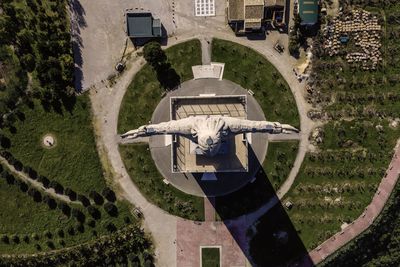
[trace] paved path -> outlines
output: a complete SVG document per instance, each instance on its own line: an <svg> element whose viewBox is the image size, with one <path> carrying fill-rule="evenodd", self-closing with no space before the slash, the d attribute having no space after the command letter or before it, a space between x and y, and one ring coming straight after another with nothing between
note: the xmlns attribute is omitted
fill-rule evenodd
<svg viewBox="0 0 400 267"><path fill-rule="evenodd" d="M118 114L123 97L128 86L136 72L143 66L144 60L140 58L134 58L123 75L119 77L115 85L111 88L104 87L91 90L91 97L95 122L95 129L97 137L97 143L100 151L105 151L109 162L114 172L115 182L119 185L121 193L126 199L142 210L145 218L144 225L145 229L152 233L156 249L156 259L164 266L182 266L177 260L177 253L175 241L177 236L176 224L179 219L166 213L166 212L148 202L143 196L131 180L126 171L118 150L117 126ZM273 50L272 45L265 41L252 41L242 38L235 37L233 33L228 30L225 31L212 31L208 33L194 36L190 33L169 41L168 46L194 38L203 39L203 36L214 36L218 38L234 41L252 48L263 54L282 74L287 81L295 97L299 110L301 121L301 133L300 148L291 173L282 190L283 194L288 191L297 173L305 154L308 144L308 136L311 129L312 125L306 116L306 105L302 94L303 90L303 85L298 82L292 71L292 67L289 62L294 62L288 55L280 55ZM265 204L258 212L250 214L250 220L240 218L237 220L249 222L245 226L250 225L273 206L276 202L273 200ZM242 228L243 233L245 233L246 228Z"/></svg>
<svg viewBox="0 0 400 267"><path fill-rule="evenodd" d="M215 198L213 197L204 197L204 215L205 221L215 221Z"/></svg>
<svg viewBox="0 0 400 267"><path fill-rule="evenodd" d="M202 64L205 65L209 65L211 62L211 39L212 38L204 37L200 39L202 51Z"/></svg>
<svg viewBox="0 0 400 267"><path fill-rule="evenodd" d="M13 173L17 175L21 179L26 182L31 186L39 190L40 191L44 192L48 195L56 199L64 202L69 203L81 204L81 202L77 201L71 201L68 196L61 194L56 193L54 189L52 188L45 188L42 183L39 182L30 178L28 175L21 171L16 170L14 166L8 163L6 159L2 157L0 157L0 163L5 166Z"/></svg>

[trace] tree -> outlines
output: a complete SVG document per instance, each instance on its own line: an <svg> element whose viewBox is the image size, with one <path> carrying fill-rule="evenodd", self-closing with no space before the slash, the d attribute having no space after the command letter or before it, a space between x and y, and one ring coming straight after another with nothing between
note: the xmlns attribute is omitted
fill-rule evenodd
<svg viewBox="0 0 400 267"><path fill-rule="evenodd" d="M111 233L115 232L117 230L116 226L112 223L111 222L107 224L106 227L107 231L109 231Z"/></svg>
<svg viewBox="0 0 400 267"><path fill-rule="evenodd" d="M157 42L152 41L154 42L150 42L145 45L143 51L143 55L147 62L154 68L156 68L166 62L167 58L165 52L161 49L161 45Z"/></svg>
<svg viewBox="0 0 400 267"><path fill-rule="evenodd" d="M8 235L4 234L1 236L1 241L6 244L9 244L10 242Z"/></svg>
<svg viewBox="0 0 400 267"><path fill-rule="evenodd" d="M71 209L69 205L63 202L59 202L58 207L63 213L69 217L71 212Z"/></svg>
<svg viewBox="0 0 400 267"><path fill-rule="evenodd" d="M115 217L118 216L118 209L113 203L109 202L108 202L104 204L104 210L110 215Z"/></svg>
<svg viewBox="0 0 400 267"><path fill-rule="evenodd" d="M11 238L12 241L16 244L20 243L20 239L18 235L14 234Z"/></svg>
<svg viewBox="0 0 400 267"><path fill-rule="evenodd" d="M57 202L51 197L47 195L46 194L43 198L43 202L47 204L50 209L55 209L57 206Z"/></svg>
<svg viewBox="0 0 400 267"><path fill-rule="evenodd" d="M34 188L32 187L30 187L27 192L29 196L31 196L34 200L36 202L40 202L42 201L42 197L40 192Z"/></svg>
<svg viewBox="0 0 400 267"><path fill-rule="evenodd" d="M90 198L92 198L97 205L102 205L104 203L104 199L103 198L100 194L93 190L89 193Z"/></svg>
<svg viewBox="0 0 400 267"><path fill-rule="evenodd" d="M76 224L76 230L81 233L83 233L85 229L83 224L79 222Z"/></svg>
<svg viewBox="0 0 400 267"><path fill-rule="evenodd" d="M38 178L38 182L42 183L45 188L49 188L49 184L50 182L48 178L44 176L39 176Z"/></svg>
<svg viewBox="0 0 400 267"><path fill-rule="evenodd" d="M55 193L62 194L64 190L64 189L62 185L56 181L54 180L52 180L49 184L49 186L55 190L57 192Z"/></svg>
<svg viewBox="0 0 400 267"><path fill-rule="evenodd" d="M45 236L50 239L53 237L52 233L48 230L47 229L44 233Z"/></svg>
<svg viewBox="0 0 400 267"><path fill-rule="evenodd" d="M77 198L77 193L71 189L70 188L66 188L65 190L65 194L69 197L71 201L75 201Z"/></svg>
<svg viewBox="0 0 400 267"><path fill-rule="evenodd" d="M100 219L101 215L100 211L95 207L91 205L87 207L88 212L91 216L93 218L97 220L98 219Z"/></svg>
<svg viewBox="0 0 400 267"><path fill-rule="evenodd" d="M63 229L57 229L56 232L59 237L63 238L65 236L64 231Z"/></svg>
<svg viewBox="0 0 400 267"><path fill-rule="evenodd" d="M77 196L78 202L79 200L82 204L82 205L86 207L90 205L90 200L85 196L80 194Z"/></svg>
<svg viewBox="0 0 400 267"><path fill-rule="evenodd" d="M85 217L84 213L80 210L76 208L72 208L72 216L79 222L83 222L85 221Z"/></svg>
<svg viewBox="0 0 400 267"><path fill-rule="evenodd" d="M14 184L15 182L15 178L12 174L8 173L7 172L5 177L8 184Z"/></svg>
<svg viewBox="0 0 400 267"><path fill-rule="evenodd" d="M105 187L102 191L102 193L103 197L107 199L107 200L111 202L115 202L116 200L116 196L113 190L112 191L109 187Z"/></svg>

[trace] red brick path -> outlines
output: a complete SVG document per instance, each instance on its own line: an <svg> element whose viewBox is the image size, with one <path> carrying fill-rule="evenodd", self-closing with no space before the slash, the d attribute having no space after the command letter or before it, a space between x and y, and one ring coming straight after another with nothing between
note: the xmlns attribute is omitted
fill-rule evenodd
<svg viewBox="0 0 400 267"><path fill-rule="evenodd" d="M177 267L200 267L200 246L221 246L222 267L226 266L245 267L246 262L246 258L238 244L243 242L245 239L245 228L240 221L236 221L231 225L227 222L204 222L196 224L192 221L178 219L177 226Z"/></svg>
<svg viewBox="0 0 400 267"><path fill-rule="evenodd" d="M205 221L215 221L215 198L213 197L204 197L204 211Z"/></svg>

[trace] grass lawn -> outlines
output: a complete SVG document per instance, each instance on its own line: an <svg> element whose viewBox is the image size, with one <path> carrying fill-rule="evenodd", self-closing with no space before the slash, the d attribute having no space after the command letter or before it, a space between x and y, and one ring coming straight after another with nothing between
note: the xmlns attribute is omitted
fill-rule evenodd
<svg viewBox="0 0 400 267"><path fill-rule="evenodd" d="M201 251L202 263L202 267L219 267L220 265L220 249L218 248L202 248Z"/></svg>
<svg viewBox="0 0 400 267"><path fill-rule="evenodd" d="M131 178L148 200L156 205L172 214L185 218L193 220L204 220L204 201L202 197L198 197L187 194L175 188L171 185L166 185L163 181L163 177L158 171L153 161L147 144L130 144L128 145L121 145L119 149L126 168Z"/></svg>
<svg viewBox="0 0 400 267"><path fill-rule="evenodd" d="M268 145L267 156L263 163L263 168L267 176L275 191L281 186L288 176L293 166L297 153L299 144L298 141L292 141L288 142L269 142Z"/></svg>
<svg viewBox="0 0 400 267"><path fill-rule="evenodd" d="M4 130L6 136L10 137L11 143L10 152L25 165L30 166L36 170L39 174L46 176L51 180L55 180L61 183L65 188L69 187L78 192L85 193L91 190L96 190L101 191L106 185L101 165L97 151L92 127L91 114L91 106L87 95L78 96L74 109L71 113L64 110L62 115L53 111L46 111L39 102L35 102L34 108L23 107L22 110L25 116L24 120L19 120L15 122L16 133L12 133L8 130ZM42 146L42 139L44 135L50 133L55 136L56 144L54 148L47 149Z"/></svg>
<svg viewBox="0 0 400 267"><path fill-rule="evenodd" d="M240 85L246 89L250 89L256 94L254 95L264 112L266 119L270 121L278 121L282 123L287 123L299 128L300 122L294 98L287 83L271 63L260 54L249 48L232 42L218 39L213 39L212 44L212 61L225 63L224 79L230 80Z"/></svg>
<svg viewBox="0 0 400 267"><path fill-rule="evenodd" d="M292 141L288 142L269 142L266 159L264 161L260 170L256 175L256 180L252 183L248 184L239 190L228 195L216 198L216 208L218 219L225 219L234 218L253 211L260 207L276 194L275 192L287 178L293 166L294 161L297 155L298 143L297 141Z"/></svg>
<svg viewBox="0 0 400 267"><path fill-rule="evenodd" d="M132 82L129 86L124 96L119 114L118 127L118 133L123 133L129 130L137 128L142 125L147 124L151 119L152 114L162 97L162 95L165 91L157 80L156 73L150 65L146 64L135 76ZM169 62L180 76L182 82L193 78L191 66L196 65L201 65L201 48L200 41L196 39L179 44L165 50Z"/></svg>
<svg viewBox="0 0 400 267"><path fill-rule="evenodd" d="M23 253L33 253L39 251L34 247L37 243L41 247L40 251L47 251L52 249L45 243L48 241L53 241L55 250L83 243L97 238L92 234L95 230L97 237L108 233L106 227L109 223L113 223L118 229L122 227L126 224L125 217L129 218L130 223L134 223L135 221L130 212L129 207L126 203L122 202L117 203L118 211L118 217L113 217L106 213L102 207L97 206L101 214L101 218L95 221L95 226L89 226L88 223L91 219L90 215L80 206L76 205L72 206L80 209L85 213L86 219L83 225L83 232L77 231L78 222L72 217L65 216L59 209L50 209L44 202L35 202L28 194L21 191L16 183L12 184L8 184L2 176L0 179L0 200L2 204L2 209L0 209L0 236L5 234L11 239L12 235L17 235L21 241L17 243L11 240L9 244L0 241L0 253L10 253L14 254ZM72 235L67 232L70 227L73 227L75 233ZM45 231L49 231L52 235L50 238L45 236ZM63 230L64 234L63 236L58 235L58 230ZM38 240L34 239L33 234L38 235ZM25 236L29 237L27 241L23 240ZM60 245L60 241L65 241L64 245Z"/></svg>
<svg viewBox="0 0 400 267"><path fill-rule="evenodd" d="M156 168L146 145L128 145L124 146L120 146L120 151L126 167L132 179L149 201L157 205L171 213L186 218L197 220L203 220L203 198L196 197L188 195L172 187L166 185L162 182L163 178ZM150 65L146 64L136 75L127 90L122 103L119 115L118 128L118 132L122 133L148 123L165 90L160 85L157 79L156 74ZM165 50L169 62L180 76L182 82L193 78L191 66L201 64L201 46L199 40L195 39L190 41L179 44ZM143 166L147 167L145 170Z"/></svg>

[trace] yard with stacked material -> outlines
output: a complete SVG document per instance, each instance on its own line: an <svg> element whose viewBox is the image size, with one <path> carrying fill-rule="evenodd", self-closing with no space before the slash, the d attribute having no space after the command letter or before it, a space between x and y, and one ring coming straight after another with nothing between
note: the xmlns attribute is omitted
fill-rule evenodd
<svg viewBox="0 0 400 267"><path fill-rule="evenodd" d="M400 105L398 91L400 81L397 74L399 70L399 58L396 52L400 48L397 37L399 25L398 16L399 5L390 4L380 9L366 7L378 20L382 27L381 35L383 60L376 71L365 71L362 64L347 63L341 54L329 56L329 48L324 47L324 40L329 37L322 31L315 39L313 46L315 58L307 90L307 99L314 109L307 115L322 125L310 137L314 148L307 154L300 171L291 189L282 202L292 201L294 207L285 212L295 230L293 235L298 236L306 249L311 250L341 229L342 224L351 222L361 215L366 206L370 203L393 155L393 150L400 135L398 120L400 116ZM267 213L257 226L259 233L264 229L271 214ZM290 246L282 246L281 255L291 254ZM351 13L353 7L344 5L344 16ZM260 250L254 245L251 249L252 255L259 255ZM267 239L269 232L262 236L258 235L256 240ZM261 256L256 263L267 264ZM354 266L359 264L348 264L348 266ZM369 246L376 247L372 242ZM365 251L364 245L361 249Z"/></svg>
<svg viewBox="0 0 400 267"><path fill-rule="evenodd" d="M400 184L398 183L383 211L379 217L369 229L329 258L320 265L323 266L391 266L398 266L400 262L400 218L398 210L400 197ZM385 26L386 26L384 51L385 55L385 67L382 71L381 79L387 83L374 85L382 103L377 111L388 114L392 113L394 117L400 117L398 97L399 81L398 77L400 57L398 52L400 48L399 36L400 28L400 5L397 0L392 0L385 3L371 3L363 8L381 13L384 17ZM392 138L399 138L398 134Z"/></svg>

